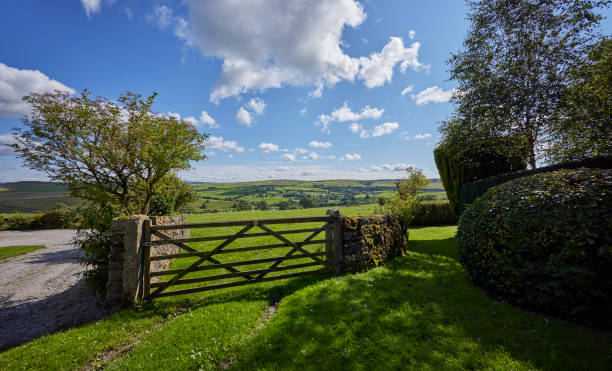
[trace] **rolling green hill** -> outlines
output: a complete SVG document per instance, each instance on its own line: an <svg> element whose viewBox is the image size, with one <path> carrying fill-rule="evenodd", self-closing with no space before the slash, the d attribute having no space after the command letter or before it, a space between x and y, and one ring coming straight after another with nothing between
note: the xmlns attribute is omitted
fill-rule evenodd
<svg viewBox="0 0 612 371"><path fill-rule="evenodd" d="M311 198L317 206L329 206L373 204L378 202L378 197L390 198L395 190L394 180L336 180L314 181L280 180L231 183L192 183L200 199L190 204L191 212L211 212L235 209L241 201L254 205L263 201L271 208L287 207L296 208L302 198ZM48 182L25 181L0 184L0 213L20 212L25 213L45 212L60 203L70 206L78 206L84 201L68 197L67 187L61 184ZM433 179L426 191L427 197L432 200L444 200L446 196L442 185L439 179Z"/></svg>

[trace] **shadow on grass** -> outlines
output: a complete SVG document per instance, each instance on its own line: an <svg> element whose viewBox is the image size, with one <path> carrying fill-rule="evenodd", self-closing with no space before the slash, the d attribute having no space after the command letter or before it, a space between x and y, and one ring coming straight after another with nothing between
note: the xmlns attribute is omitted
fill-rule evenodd
<svg viewBox="0 0 612 371"><path fill-rule="evenodd" d="M597 333L562 321L550 320L536 314L526 313L488 298L468 282L466 273L454 258L454 239L411 241L410 250L415 251L382 267L364 274L328 280L304 288L285 298L280 304L277 314L240 353L233 367L237 369L381 369L428 368L478 369L482 368L505 369L607 369L611 360L612 336Z"/></svg>

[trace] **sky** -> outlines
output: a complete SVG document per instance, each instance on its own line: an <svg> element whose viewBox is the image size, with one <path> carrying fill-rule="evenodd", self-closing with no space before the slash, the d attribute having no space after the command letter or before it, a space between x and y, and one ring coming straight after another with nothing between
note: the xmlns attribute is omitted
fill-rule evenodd
<svg viewBox="0 0 612 371"><path fill-rule="evenodd" d="M406 166L420 167L429 178L438 177L432 151L440 137L436 127L453 112L449 100L455 86L448 78L446 59L460 48L468 26L463 0L414 1L404 0L219 0L201 1L69 0L47 1L0 1L0 182L47 179L46 175L25 168L8 145L14 141L11 134L31 108L20 99L29 93L59 90L78 95L85 88L95 95L115 100L127 90L145 96L158 92L154 111L187 120L209 136L205 150L206 160L192 163L193 169L179 174L185 181L222 182L282 179L316 180L327 179L384 179L405 177ZM603 31L609 34L612 27L609 18L603 22Z"/></svg>

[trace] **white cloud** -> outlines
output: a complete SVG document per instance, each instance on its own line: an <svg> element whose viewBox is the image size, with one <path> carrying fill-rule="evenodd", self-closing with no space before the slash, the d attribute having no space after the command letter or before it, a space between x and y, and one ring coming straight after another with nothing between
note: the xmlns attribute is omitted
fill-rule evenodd
<svg viewBox="0 0 612 371"><path fill-rule="evenodd" d="M233 159L233 155L232 154L228 154L227 157L231 159L232 157Z"/></svg>
<svg viewBox="0 0 612 371"><path fill-rule="evenodd" d="M405 171L414 167L413 165L409 165L404 163L397 163L392 165L386 164L385 164L381 167L384 169L392 171Z"/></svg>
<svg viewBox="0 0 612 371"><path fill-rule="evenodd" d="M280 166L275 169L278 171L285 172L290 171L290 168L286 166Z"/></svg>
<svg viewBox="0 0 612 371"><path fill-rule="evenodd" d="M399 124L396 122L388 122L374 127L372 134L373 137L377 137L391 133L399 127Z"/></svg>
<svg viewBox="0 0 612 371"><path fill-rule="evenodd" d="M222 137L212 136L211 134L208 138L206 142L206 148L215 149L225 152L234 151L238 153L244 153L244 147L239 146L238 142L234 141L224 141Z"/></svg>
<svg viewBox="0 0 612 371"><path fill-rule="evenodd" d="M414 139L421 140L421 139L425 139L431 137L431 134L429 133L426 133L422 134L418 134L414 136Z"/></svg>
<svg viewBox="0 0 612 371"><path fill-rule="evenodd" d="M380 166L371 165L370 167L372 171L377 172L379 172L383 170L384 169Z"/></svg>
<svg viewBox="0 0 612 371"><path fill-rule="evenodd" d="M408 35L411 40L414 39L416 32L413 30L409 30Z"/></svg>
<svg viewBox="0 0 612 371"><path fill-rule="evenodd" d="M420 43L416 42L406 49L402 39L398 37L391 37L389 43L384 47L380 53L374 53L367 57L363 57L359 58L361 68L359 72L359 77L364 80L364 84L370 88L382 86L387 82L391 83L394 67L399 63L401 72L404 74L409 66L416 71L429 68L418 61L418 52L420 47Z"/></svg>
<svg viewBox="0 0 612 371"><path fill-rule="evenodd" d="M392 38L380 53L373 53L368 57L354 58L344 52L342 36L344 29L358 27L367 17L360 2L356 0L296 0L236 1L216 2L196 0L186 0L189 9L191 30L190 39L204 54L218 57L223 60L221 75L210 96L211 101L217 102L227 97L239 95L248 91L257 91L289 85L317 87L308 95L320 98L324 87L332 87L341 80L352 81L356 78L363 80L367 86L377 86L386 81L390 81L393 68L398 63L402 72L409 66L415 67L420 65L417 60L418 46L414 44L408 48L404 48L402 38Z"/></svg>
<svg viewBox="0 0 612 371"><path fill-rule="evenodd" d="M361 130L359 137L365 139L365 138L369 138L370 136L370 131L366 130Z"/></svg>
<svg viewBox="0 0 612 371"><path fill-rule="evenodd" d="M356 153L351 154L347 153L346 155L345 153L344 159L349 160L347 161L360 160L362 156Z"/></svg>
<svg viewBox="0 0 612 371"><path fill-rule="evenodd" d="M286 161L291 162L296 161L296 156L293 154L284 154L282 157L283 161Z"/></svg>
<svg viewBox="0 0 612 371"><path fill-rule="evenodd" d="M125 6L124 11L129 20L132 20L133 16L133 12L130 8L126 7Z"/></svg>
<svg viewBox="0 0 612 371"><path fill-rule="evenodd" d="M0 62L0 116L16 117L29 114L31 109L30 105L22 100L23 97L32 93L38 93L53 92L57 90L74 95L75 90L55 80L53 80L38 70L23 70L7 66Z"/></svg>
<svg viewBox="0 0 612 371"><path fill-rule="evenodd" d="M322 148L327 149L331 147L333 145L329 142L323 142L315 141L311 141L309 144L310 147L317 148Z"/></svg>
<svg viewBox="0 0 612 371"><path fill-rule="evenodd" d="M264 114L263 113L263 112L266 106L265 102L262 99L258 98L254 98L249 101L247 105L250 108L258 115Z"/></svg>
<svg viewBox="0 0 612 371"><path fill-rule="evenodd" d="M274 152L280 151L278 145L271 143L262 142L258 147L260 149L265 153Z"/></svg>
<svg viewBox="0 0 612 371"><path fill-rule="evenodd" d="M4 135L0 135L0 156L10 156L15 154L13 148L9 146L17 142L13 136L12 134L2 134Z"/></svg>
<svg viewBox="0 0 612 371"><path fill-rule="evenodd" d="M367 170L363 168L359 168L358 171L358 172L362 173L367 172Z"/></svg>
<svg viewBox="0 0 612 371"><path fill-rule="evenodd" d="M300 115L302 115L302 116L306 114L307 110L307 108L304 108L300 110Z"/></svg>
<svg viewBox="0 0 612 371"><path fill-rule="evenodd" d="M214 118L213 118L208 114L206 110L203 110L200 115L200 123L203 124L207 125L211 128L218 128L219 126L216 122Z"/></svg>
<svg viewBox="0 0 612 371"><path fill-rule="evenodd" d="M154 8L152 13L147 16L147 20L156 24L160 29L164 30L173 23L174 17L172 9L166 6L162 5Z"/></svg>
<svg viewBox="0 0 612 371"><path fill-rule="evenodd" d="M453 89L446 91L437 86L432 86L434 87L429 87L415 95L411 95L411 99L416 100L416 104L420 106L425 105L431 102L436 103L448 102L452 96L456 91L456 89Z"/></svg>
<svg viewBox="0 0 612 371"><path fill-rule="evenodd" d="M401 95L402 96L403 96L408 93L413 91L414 87L413 85L410 85L408 86L404 89L402 90Z"/></svg>
<svg viewBox="0 0 612 371"><path fill-rule="evenodd" d="M197 126L199 124L198 120L194 117L192 116L188 116L190 117L186 117L182 120L188 122L192 125Z"/></svg>
<svg viewBox="0 0 612 371"><path fill-rule="evenodd" d="M304 176L309 176L317 174L315 171L307 170L304 171L300 174Z"/></svg>
<svg viewBox="0 0 612 371"><path fill-rule="evenodd" d="M300 154L303 154L308 152L308 150L301 148L298 147L294 149L293 152Z"/></svg>
<svg viewBox="0 0 612 371"><path fill-rule="evenodd" d="M329 154L328 159L332 159L332 160L336 159L336 156L334 155L330 155Z"/></svg>
<svg viewBox="0 0 612 371"><path fill-rule="evenodd" d="M309 155L301 157L303 158L301 159L308 160L316 160L320 157L319 156L316 152L311 152Z"/></svg>
<svg viewBox="0 0 612 371"><path fill-rule="evenodd" d="M241 124L246 125L244 126L250 127L252 123L252 118L249 112L245 108L241 106L237 112L236 116L236 120Z"/></svg>
<svg viewBox="0 0 612 371"><path fill-rule="evenodd" d="M173 117L177 120L181 120L181 115L178 113L172 112L168 112L166 116L169 117Z"/></svg>
<svg viewBox="0 0 612 371"><path fill-rule="evenodd" d="M353 133L355 134L359 132L362 128L363 127L359 124L355 122L349 125L349 130Z"/></svg>
<svg viewBox="0 0 612 371"><path fill-rule="evenodd" d="M324 114L319 115L317 121L313 123L316 126L322 126L322 131L329 132L329 127L332 122L336 122L357 121L363 119L377 119L381 117L384 112L384 109L380 109L368 106L362 108L361 112L353 112L351 108L345 102L342 107L335 109L330 115Z"/></svg>
<svg viewBox="0 0 612 371"><path fill-rule="evenodd" d="M88 18L92 16L90 15L96 13L100 12L101 0L81 0L81 3L85 11Z"/></svg>

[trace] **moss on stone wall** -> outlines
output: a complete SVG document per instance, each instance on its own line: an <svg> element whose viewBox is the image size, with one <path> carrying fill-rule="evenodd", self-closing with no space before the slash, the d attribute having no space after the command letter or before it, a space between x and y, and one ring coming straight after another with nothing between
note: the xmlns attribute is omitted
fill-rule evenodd
<svg viewBox="0 0 612 371"><path fill-rule="evenodd" d="M352 216L342 218L343 233L343 248L342 271L345 273L355 273L365 271L371 268L377 267L395 257L403 255L407 250L407 237L406 228L396 215L376 215L374 216L360 216L356 217Z"/></svg>

